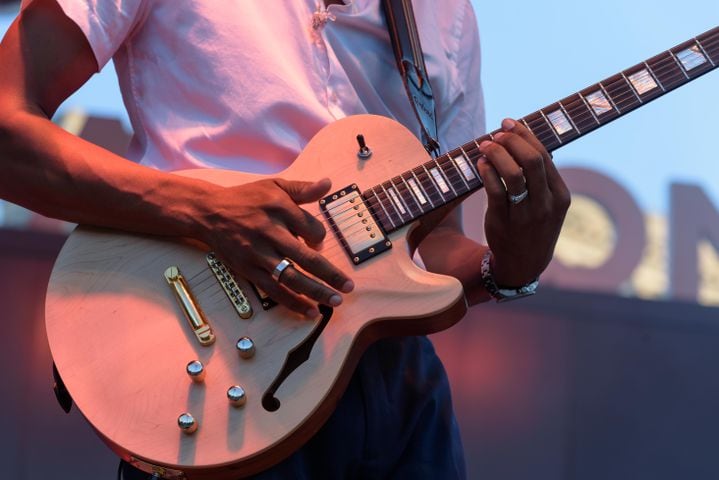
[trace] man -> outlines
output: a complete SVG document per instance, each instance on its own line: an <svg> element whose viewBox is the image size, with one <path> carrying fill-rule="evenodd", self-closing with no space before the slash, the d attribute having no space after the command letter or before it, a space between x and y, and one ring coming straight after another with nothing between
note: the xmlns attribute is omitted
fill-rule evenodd
<svg viewBox="0 0 719 480"><path fill-rule="evenodd" d="M286 167L321 126L346 115L369 112L394 117L416 132L418 128L397 72L378 0L269 2L257 0L234 2L155 0L37 0L27 2L0 46L0 159L3 165L0 196L51 217L137 232L196 238L220 253L232 268L286 307L313 318L319 303L341 308L343 295L352 295L353 280L312 249L325 235L323 226L298 206L321 199L331 188L329 181L309 177L307 183L273 179L227 188L166 173L177 168L220 167L272 174ZM463 478L463 459L444 372L426 337L380 341L366 352L335 414L305 447L260 478L405 478ZM484 156L477 164L488 198L485 231L492 254L463 235L457 208L423 240L420 251L427 269L459 278L471 305L490 299L486 284L515 288L532 283L549 263L570 196L543 145L520 124L508 119L502 125L504 132L480 146ZM484 125L479 83L479 48L475 18L468 0L441 2L415 1L415 10L437 103L440 143L453 147L479 135ZM59 104L113 57L135 133L128 161L66 133L49 121ZM286 257L308 273L289 267L277 275L277 268ZM490 261L492 279L480 272L483 257Z"/></svg>

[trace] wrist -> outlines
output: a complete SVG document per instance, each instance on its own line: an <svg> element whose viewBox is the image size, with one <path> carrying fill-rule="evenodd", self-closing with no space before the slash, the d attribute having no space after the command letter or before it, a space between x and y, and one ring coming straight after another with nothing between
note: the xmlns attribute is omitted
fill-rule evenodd
<svg viewBox="0 0 719 480"><path fill-rule="evenodd" d="M538 278L533 279L523 284L517 285L508 285L497 282L494 273L494 257L491 250L488 248L482 258L480 271L483 286L492 298L499 302L522 298L535 294L538 286Z"/></svg>

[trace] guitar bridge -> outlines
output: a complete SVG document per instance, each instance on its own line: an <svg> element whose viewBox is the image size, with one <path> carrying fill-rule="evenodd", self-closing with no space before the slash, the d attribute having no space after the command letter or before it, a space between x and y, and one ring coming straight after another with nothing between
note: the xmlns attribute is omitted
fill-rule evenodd
<svg viewBox="0 0 719 480"><path fill-rule="evenodd" d="M214 252L209 252L206 256L207 262L231 303L238 314L243 319L247 319L251 318L253 311L250 303L242 290L237 283L233 273L219 260Z"/></svg>
<svg viewBox="0 0 719 480"><path fill-rule="evenodd" d="M392 243L376 221L372 212L364 201L355 183L320 200L320 208L327 219L337 237L354 264L359 264L391 248Z"/></svg>

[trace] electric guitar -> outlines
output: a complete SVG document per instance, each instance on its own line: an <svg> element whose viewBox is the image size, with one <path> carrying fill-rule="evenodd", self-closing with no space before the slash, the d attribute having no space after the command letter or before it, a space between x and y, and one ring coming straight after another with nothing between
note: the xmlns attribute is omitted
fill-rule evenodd
<svg viewBox="0 0 719 480"><path fill-rule="evenodd" d="M266 469L291 454L320 428L340 398L365 347L382 336L427 334L450 327L462 317L466 308L461 285L456 279L423 271L411 261L412 234L426 215L483 187L474 164L480 155L478 146L490 133L432 159L412 133L391 119L363 114L340 120L319 131L292 165L279 176L293 181L314 177L318 171L331 178L335 191L306 210L325 222L328 233L321 253L339 268L349 272L357 287L337 310L322 306L320 319L308 320L297 316L227 269L218 256L189 241L138 235L82 226L71 235L57 259L47 292L46 325L52 355L75 404L107 444L125 460L160 478L233 479ZM551 152L715 68L719 62L719 31L718 27L520 119ZM260 175L208 169L177 173L228 186L260 180ZM358 150L357 135L363 135L367 147Z"/></svg>

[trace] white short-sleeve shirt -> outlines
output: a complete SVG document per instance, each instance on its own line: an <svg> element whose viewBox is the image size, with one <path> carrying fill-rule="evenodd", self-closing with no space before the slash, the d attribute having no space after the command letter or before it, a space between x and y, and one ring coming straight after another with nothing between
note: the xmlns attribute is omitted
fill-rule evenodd
<svg viewBox="0 0 719 480"><path fill-rule="evenodd" d="M311 0L276 1L260 0L56 0L65 12L84 32L101 68L113 58L124 100L134 131L128 157L143 164L165 170L205 167L215 167L270 174L286 168L318 130L335 120L350 114L371 113L393 117L418 134L419 129L396 66L379 0L347 0L344 5L331 5L323 14L324 4ZM479 43L475 18L469 0L414 0L414 8L437 105L440 141L447 150L483 134L484 126L479 64Z"/></svg>

